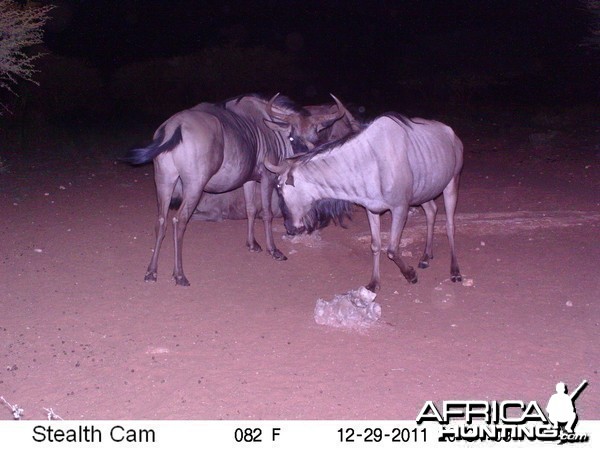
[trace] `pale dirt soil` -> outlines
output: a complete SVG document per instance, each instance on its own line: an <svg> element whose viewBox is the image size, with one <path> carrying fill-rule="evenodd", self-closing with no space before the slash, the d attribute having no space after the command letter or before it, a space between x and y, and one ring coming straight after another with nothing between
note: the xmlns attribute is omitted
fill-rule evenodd
<svg viewBox="0 0 600 450"><path fill-rule="evenodd" d="M382 288L376 300L383 307L381 322L362 332L323 327L314 322L313 311L317 298L328 299L368 282L372 265L365 212L358 210L348 228L330 227L297 243L282 239L284 229L280 218L276 222L276 240L289 260L283 263L245 249L245 221L214 223L192 222L185 237L184 264L191 288L176 287L170 276L173 262L171 233L164 242L157 284L142 282L154 240L155 201L151 167L130 168L101 155L60 157L58 148L40 149L37 160L9 156L9 172L0 174L0 395L25 409L24 419L45 419L45 407L68 419L414 419L426 400L536 400L545 406L558 380L573 388L586 378L590 384L575 402L580 419L600 419L600 366L599 185L598 133L579 141L563 134L547 148L532 148L526 132L505 136L458 132L465 142L466 154L457 218L458 257L463 276L473 281L473 287L449 282L449 256L441 207L431 268L418 271L419 283L409 286L392 263L382 256ZM425 241L424 215L411 215L405 234L410 264L416 265ZM10 409L0 406L0 419L11 420ZM265 245L261 223L256 236Z"/></svg>

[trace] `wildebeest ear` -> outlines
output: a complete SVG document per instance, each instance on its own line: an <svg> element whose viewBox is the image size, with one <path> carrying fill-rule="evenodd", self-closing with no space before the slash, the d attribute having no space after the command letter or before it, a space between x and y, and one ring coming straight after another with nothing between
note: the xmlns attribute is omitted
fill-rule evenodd
<svg viewBox="0 0 600 450"><path fill-rule="evenodd" d="M287 185L292 185L290 186L295 187L294 182L294 178L292 174L290 173L289 172L285 183Z"/></svg>
<svg viewBox="0 0 600 450"><path fill-rule="evenodd" d="M284 122L274 121L267 119L263 119L266 126L272 130L274 131L281 132L287 132L291 128L291 124Z"/></svg>

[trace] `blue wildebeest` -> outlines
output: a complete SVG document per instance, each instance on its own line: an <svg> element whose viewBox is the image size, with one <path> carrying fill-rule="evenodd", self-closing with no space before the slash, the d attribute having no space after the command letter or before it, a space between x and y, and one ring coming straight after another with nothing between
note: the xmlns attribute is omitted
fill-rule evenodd
<svg viewBox="0 0 600 450"><path fill-rule="evenodd" d="M210 221L239 220L247 218L246 207L243 188L241 187L232 191L221 193L213 193L205 192L192 216L192 220ZM303 106L310 116L302 116L303 121L308 124L312 123L320 125L317 131L317 141L314 145L321 145L339 139L359 130L360 124L346 108L345 114L330 125L325 127L331 121L325 119L337 116L339 110L338 103L333 104ZM329 218L337 222L343 221L343 216L348 215L349 211L344 210L332 215L320 208L319 212L323 215L322 225L326 225ZM271 206L274 217L282 217L278 192L274 191L272 197ZM260 195L255 195L255 206L257 213L257 217L262 217L262 204ZM292 122L296 119L292 116ZM299 151L307 149L296 149Z"/></svg>
<svg viewBox="0 0 600 450"><path fill-rule="evenodd" d="M134 164L143 164L153 160L158 203L158 216L155 228L156 236L154 251L145 276L145 281L156 281L159 250L165 235L169 207L172 202L180 205L173 219L175 247L174 277L177 285L188 286L189 282L184 274L182 263L182 243L187 224L204 191L215 193L226 192L243 186L248 223L247 232L247 247L252 251L262 251L255 239L253 229L256 213L254 196L256 183L261 182L261 195L268 252L277 260L287 259L275 246L272 230L271 200L276 178L273 174L264 168L263 161L279 163L283 158L293 155L292 146L309 147L320 127L325 127L346 113L343 105L335 98L339 112L326 117L312 118L308 112L296 106L287 98L275 96L269 101L256 95L245 95L217 104L202 103L190 109L177 113L162 124L155 132L153 142L145 148L130 150L124 160Z"/></svg>
<svg viewBox="0 0 600 450"><path fill-rule="evenodd" d="M318 148L312 153L288 159L278 166L266 161L266 167L278 175L278 189L290 214L292 223L291 233L300 232L312 228L312 221L307 216L314 202L326 198L339 199L356 203L366 208L372 237L373 268L371 280L366 287L375 293L380 287L379 255L381 250L380 213L391 210L392 222L387 255L399 268L406 279L413 284L418 280L415 270L403 261L399 252L400 237L405 224L410 206L421 205L425 211L427 223L427 242L418 267L426 268L433 257L432 242L437 207L434 199L443 193L446 212L446 225L451 254L451 280L458 281L462 280L455 252L454 233L454 216L457 199L459 178L463 160L463 145L450 127L438 122L421 119L408 119L396 113L387 113L377 118L358 133Z"/></svg>

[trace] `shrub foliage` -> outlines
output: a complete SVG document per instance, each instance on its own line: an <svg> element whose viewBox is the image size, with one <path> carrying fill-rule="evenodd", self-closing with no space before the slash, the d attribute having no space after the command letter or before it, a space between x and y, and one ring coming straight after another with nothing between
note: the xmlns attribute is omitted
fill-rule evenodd
<svg viewBox="0 0 600 450"><path fill-rule="evenodd" d="M51 5L39 6L32 2L21 5L12 0L0 0L0 89L14 93L13 89L19 80L24 80L36 83L33 78L35 71L34 62L41 54L28 52L29 48L42 43L44 25L49 18L49 12L55 7ZM0 116L6 107L4 103L0 103Z"/></svg>

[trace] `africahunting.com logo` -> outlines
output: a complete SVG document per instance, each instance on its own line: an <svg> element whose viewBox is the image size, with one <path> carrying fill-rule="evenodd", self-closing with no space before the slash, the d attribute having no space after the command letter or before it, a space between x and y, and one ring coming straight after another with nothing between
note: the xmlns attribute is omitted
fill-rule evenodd
<svg viewBox="0 0 600 450"><path fill-rule="evenodd" d="M559 382L556 386L556 393L552 394L544 411L536 401L524 402L519 400L495 401L444 401L441 408L437 407L433 401L426 401L416 419L417 424L428 422L436 422L443 426L438 441L451 442L463 440L471 442L476 441L556 441L560 443L573 442L588 442L589 434L576 434L575 429L578 418L575 406L575 400L588 384L587 380L583 380L576 389L569 394L565 383Z"/></svg>

